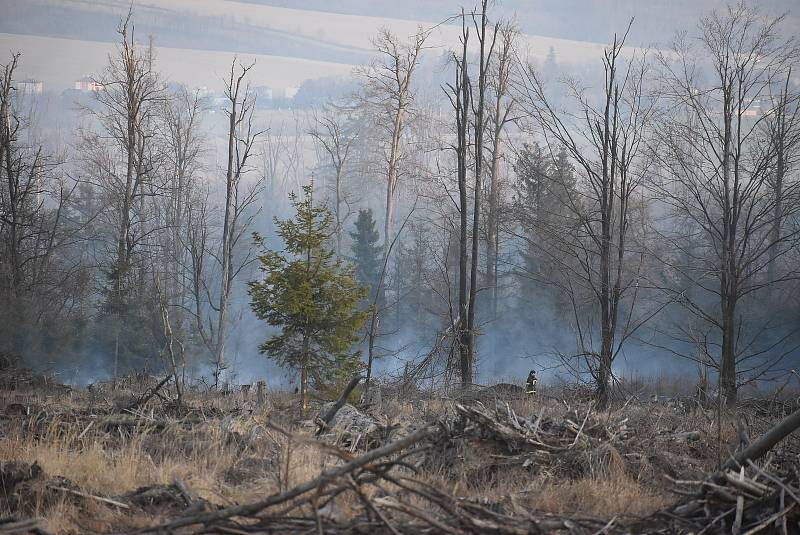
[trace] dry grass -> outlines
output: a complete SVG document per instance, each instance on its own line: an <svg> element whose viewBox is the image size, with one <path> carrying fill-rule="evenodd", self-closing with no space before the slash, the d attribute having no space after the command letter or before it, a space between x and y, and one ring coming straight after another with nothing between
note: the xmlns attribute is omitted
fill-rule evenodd
<svg viewBox="0 0 800 535"><path fill-rule="evenodd" d="M576 481L556 482L549 482L531 496L530 503L538 509L554 513L570 514L579 513L605 518L618 515L631 516L641 516L649 514L675 500L663 494L656 494L639 483L627 477L608 479L584 479Z"/></svg>
<svg viewBox="0 0 800 535"><path fill-rule="evenodd" d="M29 416L0 419L0 461L37 462L48 476L62 476L86 493L117 498L142 487L171 484L178 475L201 497L220 506L244 503L287 489L316 477L323 469L339 462L310 441L310 428L300 424L295 395L273 391L264 407L258 407L239 394L222 395L194 392L188 400L189 405L201 409L198 423L189 426L159 415L159 402L152 403L154 412L145 411L146 417L172 421L160 429L151 424L123 430L95 425L87 429L89 406L98 414L111 412L116 399L135 391L79 391L56 396L35 392L22 396L0 395L0 412L11 403L23 401L34 407ZM553 513L590 515L599 517L647 515L676 499L664 489L664 466L707 472L716 465L717 437L713 411L694 410L682 411L661 404L641 403L599 414L600 418L616 421L627 418L636 440L623 451L609 445L578 453L560 465L523 469L519 464L504 466L491 443L461 443L444 458L428 464L422 477L430 483L455 495L484 503L488 501ZM54 533L88 533L139 527L157 520L164 511L143 511L134 515L93 501L63 497L47 501L40 495L31 512L48 520L47 528ZM430 400L420 403L387 398L378 415L385 423L412 423L435 419L452 411L453 401ZM562 418L569 410L563 403L542 398L514 400L509 404L520 415ZM700 442L670 444L667 452L656 442L658 434L696 429L703 433ZM723 455L739 444L734 420L724 419L722 427ZM345 518L359 509L357 505L341 499L333 512ZM265 423L276 422L304 439L291 440ZM0 493L0 516L14 513L3 501Z"/></svg>

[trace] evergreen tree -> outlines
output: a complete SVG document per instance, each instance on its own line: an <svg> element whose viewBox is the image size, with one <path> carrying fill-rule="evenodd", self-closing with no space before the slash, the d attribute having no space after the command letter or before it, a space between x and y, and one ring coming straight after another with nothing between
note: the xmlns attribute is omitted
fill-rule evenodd
<svg viewBox="0 0 800 535"><path fill-rule="evenodd" d="M305 186L303 199L290 193L290 199L296 211L295 219L275 220L279 235L286 245L283 252L266 250L259 256L260 268L265 275L263 280L249 282L249 292L252 308L258 318L266 321L269 325L282 328L280 334L273 336L260 345L259 350L274 359L280 366L299 370L301 375L301 391L303 414L307 413L309 375L318 387L328 381L353 373L359 367L359 353L351 351L367 313L359 310L359 304L368 292L355 281L352 267L342 262L327 244L333 233L333 214L323 206L314 206L311 186ZM264 239L255 233L256 243L263 247Z"/></svg>
<svg viewBox="0 0 800 535"><path fill-rule="evenodd" d="M382 269L382 247L378 244L379 234L375 227L376 223L371 209L360 209L355 225L355 232L349 233L354 242L352 247L356 278L361 285L369 288L370 298L374 296L373 292L377 289Z"/></svg>
<svg viewBox="0 0 800 535"><path fill-rule="evenodd" d="M577 179L567 154L563 149L556 154L545 151L536 143L525 143L514 165L517 180L514 185L513 211L520 239L518 253L520 262L517 277L519 292L517 296L517 314L530 324L548 320L531 305L546 300L554 304L561 312L567 304L559 302L558 283L565 264L571 260L561 252L559 241L575 232L580 222L571 217L580 202L580 197L576 188Z"/></svg>

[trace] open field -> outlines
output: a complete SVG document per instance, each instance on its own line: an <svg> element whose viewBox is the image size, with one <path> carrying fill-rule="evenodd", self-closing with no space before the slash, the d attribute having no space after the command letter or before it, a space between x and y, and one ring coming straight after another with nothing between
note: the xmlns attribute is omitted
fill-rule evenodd
<svg viewBox="0 0 800 535"><path fill-rule="evenodd" d="M235 54L245 63L256 61L256 67L251 72L251 84L266 85L279 89L298 86L308 79L349 74L354 65L367 63L373 52L372 40L381 28L388 28L400 36L411 35L421 27L431 31L425 46L432 55L444 54L448 48L457 46L460 28L452 24L435 25L425 22L291 9L229 1L143 0L135 4L137 20L149 21L159 29L158 21L168 15L179 20L183 13L219 22L221 34L212 43L197 37L198 48L180 48L161 45L166 35L154 34L159 68L172 81L196 87L218 88ZM23 53L19 75L43 81L48 89L60 90L70 87L76 78L101 72L114 45L98 38L91 28L80 28L82 10L92 9L94 13L106 13L114 20L125 15L130 3L122 0L106 0L99 2L67 0L53 3L61 9L74 9L76 29L67 31L70 38L0 32L0 48ZM604 44L522 34L519 44L519 52L542 61L553 48L560 63L567 65L594 62L601 56ZM285 55L255 54L269 40L292 42ZM352 63L306 59L338 53L352 59ZM36 0L43 13L47 10L49 0ZM247 34L248 42L239 42L239 36ZM114 29L110 21L103 36ZM14 28L26 26L23 19ZM230 34L228 41L223 37Z"/></svg>
<svg viewBox="0 0 800 535"><path fill-rule="evenodd" d="M40 79L48 89L64 89L72 87L72 81L86 75L95 75L103 70L108 61L108 54L114 50L115 45L108 43L12 34L0 34L0 49L19 51L24 59L20 67L20 77ZM222 81L229 71L234 53L214 51L157 47L157 57L159 71L165 73L169 81L182 83L192 87L206 87L215 89L223 85ZM349 65L286 57L251 54L236 54L243 63L256 62L256 67L249 72L252 86L266 85L276 88L297 87L306 79L349 74L353 67Z"/></svg>
<svg viewBox="0 0 800 535"><path fill-rule="evenodd" d="M714 409L706 409L690 398L648 399L646 389L606 411L595 411L578 388L547 388L534 398L519 398L519 386L503 385L458 394L438 395L386 386L360 411L346 404L318 437L314 432L321 419L302 418L296 394L274 390L261 399L253 388L223 391L189 388L179 404L167 384L158 390L158 379L142 376L76 390L35 380L2 391L0 409L0 520L0 533L27 533L27 527L13 532L8 523L37 519L38 533L108 533L171 526L175 533L282 533L293 532L358 533L481 532L504 533L606 533L679 533L710 524L709 532L730 532L740 498L745 504L742 526L756 527L778 511L767 533L798 530L797 481L792 474L800 448L796 434L779 444L753 468L743 471L739 487L706 478L727 458L794 407L785 395L747 402L738 419L726 415L719 430ZM310 413L324 415L331 406L320 399Z"/></svg>

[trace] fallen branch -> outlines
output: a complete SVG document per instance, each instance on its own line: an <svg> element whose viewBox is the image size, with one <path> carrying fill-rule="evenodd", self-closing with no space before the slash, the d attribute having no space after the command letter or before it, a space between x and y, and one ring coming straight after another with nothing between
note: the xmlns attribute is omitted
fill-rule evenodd
<svg viewBox="0 0 800 535"><path fill-rule="evenodd" d="M130 505L107 498L102 497L59 486L54 486L48 485L47 488L54 490L63 492L85 498L90 499L125 509L130 509Z"/></svg>
<svg viewBox="0 0 800 535"><path fill-rule="evenodd" d="M20 520L14 517L8 518L0 519L0 535L20 535L32 533L35 535L50 535L52 534L39 526L41 520L36 518Z"/></svg>
<svg viewBox="0 0 800 535"><path fill-rule="evenodd" d="M154 387L141 398L125 408L125 409L129 410L133 410L144 405L158 393L161 388L165 385L172 379L172 375L168 375Z"/></svg>
<svg viewBox="0 0 800 535"><path fill-rule="evenodd" d="M331 469L322 473L316 478L293 488L285 492L270 496L262 500L253 503L230 507L215 511L179 518L163 525L144 529L141 533L157 532L197 524L205 524L237 516L251 516L265 509L294 499L374 461L397 452L434 435L437 427L426 427L411 434L395 442L374 450L369 451L349 462Z"/></svg>
<svg viewBox="0 0 800 535"><path fill-rule="evenodd" d="M319 427L316 433L317 436L321 434L329 425L339 410L343 407L351 393L363 378L362 376L355 376L350 381L336 402L319 420Z"/></svg>
<svg viewBox="0 0 800 535"><path fill-rule="evenodd" d="M785 438L800 427L800 409L788 416L752 443L746 448L735 455L725 463L722 470L733 469L746 464L748 460L755 461L772 449L776 445Z"/></svg>

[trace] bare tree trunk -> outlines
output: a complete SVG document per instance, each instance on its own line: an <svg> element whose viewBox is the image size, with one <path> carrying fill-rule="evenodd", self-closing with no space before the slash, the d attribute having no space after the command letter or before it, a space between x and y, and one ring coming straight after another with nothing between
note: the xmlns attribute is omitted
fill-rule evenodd
<svg viewBox="0 0 800 535"><path fill-rule="evenodd" d="M478 275L480 228L481 201L485 123L485 109L487 74L493 51L499 26L495 26L491 42L487 51L487 6L488 0L483 0L480 17L480 25L476 20L475 13L472 18L475 25L480 47L478 82L478 92L477 109L475 109L475 100L472 101L474 116L474 175L473 210L469 301L467 313L467 351L469 362L469 379L471 383L474 378L476 327L475 323L478 288Z"/></svg>
<svg viewBox="0 0 800 535"><path fill-rule="evenodd" d="M787 140L791 146L798 140L788 140L791 128L787 121L788 107L792 99L789 94L792 71L791 66L787 73L778 104L774 109L775 117L770 129L771 138L776 162L775 167L775 177L773 186L774 192L774 212L772 224L767 280L773 282L776 278L776 265L777 259L780 254L780 244L782 235L784 203L784 184L787 171Z"/></svg>
<svg viewBox="0 0 800 535"><path fill-rule="evenodd" d="M714 359L720 387L719 397L729 407L736 405L741 368L747 368L749 381L770 371L781 358L775 348L754 351L755 340L744 342L742 337L750 337L750 323L759 320L746 314L743 299L787 278L797 278L796 267L782 266L777 257L798 246L797 233L780 230L788 211L797 212L798 184L786 181L779 154L786 149L780 146L782 113L786 108L772 99L771 91L778 84L783 84L797 58L795 45L790 38L781 38L781 17L769 18L742 2L702 19L699 30L702 55L696 56L698 49L683 36L676 38L673 57L659 56L666 88L662 98L678 108L665 115L663 132L671 132L654 156L667 155L663 167L668 169L668 183L680 185L678 194L666 187L658 190L693 223L706 256L698 254L697 240L687 247L676 242L676 248L686 247L687 257L697 258L693 281L699 292L714 296L707 304L682 297L688 311L720 335L719 357ZM753 104L773 100L772 110L759 112ZM700 65L714 76L709 81L698 75ZM786 267L785 276L776 271Z"/></svg>
<svg viewBox="0 0 800 535"><path fill-rule="evenodd" d="M468 207L467 174L468 130L469 129L468 114L471 92L468 72L467 51L469 36L465 15L462 9L462 48L460 57L455 58L456 75L454 84L451 88L453 95L453 102L456 115L456 124L457 144L456 148L457 166L457 178L459 194L459 262L457 340L459 355L459 370L462 387L466 388L472 381L472 364L470 354L470 342L468 320L468 282L467 275L468 253Z"/></svg>
<svg viewBox="0 0 800 535"><path fill-rule="evenodd" d="M406 114L410 113L414 95L411 86L418 59L426 38L426 34L419 32L412 37L408 44L401 44L389 30L382 30L374 43L383 60L369 69L365 73L367 91L372 93L371 98L376 99L378 117L374 117L378 124L383 123L383 118L388 116L390 120L384 126L388 135L388 144L386 158L387 167L385 205L383 257L387 259L390 253L390 244L394 238L393 225L395 202L395 193L400 175L402 151L402 140L405 129ZM377 291L381 296L385 295L385 287L381 286Z"/></svg>
<svg viewBox="0 0 800 535"><path fill-rule="evenodd" d="M252 104L248 102L247 88L243 86L244 79L253 65L241 66L239 74L235 74L236 60L231 65L226 95L230 104L229 121L225 208L222 233L221 254L221 277L218 309L216 346L213 357L215 386L218 386L220 378L227 366L225 355L225 348L228 324L229 299L233 276L232 266L233 260L233 245L235 238L234 226L239 214L239 206L237 206L239 181L251 149L254 136L251 137L250 124L252 117ZM240 137L238 129L247 127L244 140Z"/></svg>
<svg viewBox="0 0 800 535"><path fill-rule="evenodd" d="M164 100L164 88L153 69L152 42L144 53L139 51L134 35L131 11L116 29L121 39L117 55L110 57L110 62L105 73L99 82L105 89L95 93L100 106L91 112L97 116L107 135L122 155L113 154L125 163L124 176L117 185L115 173L99 178L108 182L108 191L116 196L115 252L111 270L111 286L109 294L110 316L115 318L114 375L119 373L120 337L126 317L127 294L134 295L139 292L129 287L129 283L136 283L140 292L144 284L144 271L140 269L137 280L132 278L133 256L139 245L140 236L147 233L134 233L134 211L144 211L145 199L144 189L152 180L151 144L156 131L154 123L159 104ZM89 150L97 150L93 143Z"/></svg>
<svg viewBox="0 0 800 535"><path fill-rule="evenodd" d="M228 319L229 283L232 259L231 230L234 195L234 163L236 147L236 134L238 114L238 98L240 77L237 82L234 82L233 65L229 82L229 99L231 107L229 114L228 150L227 159L225 207L222 234L222 251L221 255L222 268L218 309L217 338L214 359L215 369L214 373L215 387L219 386L220 376L226 367L225 360L225 344Z"/></svg>
<svg viewBox="0 0 800 535"><path fill-rule="evenodd" d="M630 256L628 241L630 202L643 171L634 167L654 107L642 103L642 87L647 67L645 62L629 62L625 72L618 74L619 60L628 32L620 38L615 34L613 43L604 51L603 64L604 76L603 105L596 108L579 99L580 112L574 115L555 110L547 96L541 80L533 70L529 70L530 85L525 85L523 94L532 99L531 117L559 147L549 142L551 154L564 150L581 170L587 183L586 192L571 193L567 184L554 183L555 188L565 188L562 209L570 213L568 218L556 213L550 217L563 221L562 225L544 222L540 230L572 256L567 260L550 256L565 273L564 287L572 303L579 342L578 357L585 362L595 382L595 399L601 408L610 403L614 360L623 341L640 325L631 320L631 313L621 319L620 302L626 290L637 287L638 272L626 265ZM570 277L578 277L587 292L585 298L595 302L596 311L586 319L580 319L575 303L585 297L577 294ZM599 347L590 348L586 332L599 332ZM633 296L627 306L632 308L637 304ZM579 237L569 235L574 229Z"/></svg>

